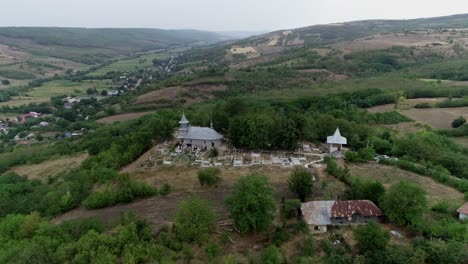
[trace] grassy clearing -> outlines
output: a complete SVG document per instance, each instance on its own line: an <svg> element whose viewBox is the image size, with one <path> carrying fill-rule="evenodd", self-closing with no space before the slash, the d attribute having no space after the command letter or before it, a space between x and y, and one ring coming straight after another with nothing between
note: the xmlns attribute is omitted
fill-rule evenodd
<svg viewBox="0 0 468 264"><path fill-rule="evenodd" d="M453 140L458 144L466 148L468 148L468 137L453 137L452 140Z"/></svg>
<svg viewBox="0 0 468 264"><path fill-rule="evenodd" d="M109 72L115 71L116 72L123 72L132 71L145 68L151 66L154 59L165 59L171 56L171 52L164 52L160 53L151 53L142 55L136 58L128 59L123 59L108 65L86 75L89 76L101 76L105 75Z"/></svg>
<svg viewBox="0 0 468 264"><path fill-rule="evenodd" d="M429 125L435 128L440 129L448 129L452 128L451 124L453 120L461 116L468 117L468 107L458 107L456 108L441 108L419 109L413 109L403 110L402 114L412 119Z"/></svg>
<svg viewBox="0 0 468 264"><path fill-rule="evenodd" d="M106 117L96 120L96 122L106 124L108 124L116 122L132 120L155 112L151 111L148 111L150 112L129 113L117 115L110 116Z"/></svg>
<svg viewBox="0 0 468 264"><path fill-rule="evenodd" d="M6 120L7 118L9 119L13 119L21 114L17 113L0 113L0 120Z"/></svg>
<svg viewBox="0 0 468 264"><path fill-rule="evenodd" d="M87 80L76 82L65 80L55 80L46 83L39 87L35 88L27 94L33 97L44 97L48 98L59 95L68 94L82 95L86 94L86 90L89 88L96 88L98 91L109 88L113 83L109 80Z"/></svg>
<svg viewBox="0 0 468 264"><path fill-rule="evenodd" d="M47 180L48 177L56 175L63 172L68 171L79 166L89 155L85 153L75 156L67 156L56 159L49 160L38 164L32 165L26 165L17 167L12 170L20 176L25 176L29 179Z"/></svg>
<svg viewBox="0 0 468 264"><path fill-rule="evenodd" d="M14 97L9 101L0 103L0 107L5 106L17 106L26 105L30 103L38 103L45 102L49 101L51 97L62 95L74 95L81 96L86 95L86 90L89 88L95 88L99 91L110 88L113 83L109 80L86 80L79 82L75 82L67 80L55 80L48 82L44 83L42 86L34 88L28 92L26 96L18 96Z"/></svg>
<svg viewBox="0 0 468 264"><path fill-rule="evenodd" d="M415 93L422 90L456 90L462 88L444 84L437 84L416 79L408 79L392 77L373 77L375 78L356 79L352 79L341 81L330 81L315 83L301 87L296 87L288 89L274 90L259 92L258 95L268 99L276 99L280 98L293 100L294 99L309 96L320 96L339 93L348 92L378 88L387 91L395 92L399 91L403 92L408 91Z"/></svg>
<svg viewBox="0 0 468 264"><path fill-rule="evenodd" d="M382 165L374 163L362 164L350 164L346 164L350 170L351 174L355 177L379 181L387 188L397 183L402 180L407 180L415 183L424 188L427 192L428 196L428 200L432 203L443 200L455 201L461 203L463 202L463 194L460 192L450 187L441 184L429 178L391 166Z"/></svg>

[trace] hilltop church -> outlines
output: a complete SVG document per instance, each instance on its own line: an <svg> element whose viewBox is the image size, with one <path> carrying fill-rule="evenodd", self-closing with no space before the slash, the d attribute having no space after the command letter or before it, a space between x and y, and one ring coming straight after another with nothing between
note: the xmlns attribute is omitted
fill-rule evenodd
<svg viewBox="0 0 468 264"><path fill-rule="evenodd" d="M184 113L181 119L179 122L180 126L177 132L177 138L180 144L183 148L188 147L206 148L208 149L213 148L217 148L221 146L224 138L223 136L213 129L213 124L209 127L201 127L191 126L189 121L186 118Z"/></svg>

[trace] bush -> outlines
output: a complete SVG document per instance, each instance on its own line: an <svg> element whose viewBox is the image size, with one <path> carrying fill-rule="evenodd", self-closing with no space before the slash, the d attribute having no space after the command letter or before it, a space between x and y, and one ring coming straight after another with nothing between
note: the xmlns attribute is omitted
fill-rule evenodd
<svg viewBox="0 0 468 264"><path fill-rule="evenodd" d="M301 254L303 256L310 257L315 256L316 252L314 240L313 236L311 236L309 235L306 239L304 243Z"/></svg>
<svg viewBox="0 0 468 264"><path fill-rule="evenodd" d="M274 232L272 236L272 242L278 247L282 245L282 244L290 239L290 235L287 230L283 227L277 227Z"/></svg>
<svg viewBox="0 0 468 264"><path fill-rule="evenodd" d="M219 245L213 242L210 242L206 247L205 252L209 260L212 261L220 255L221 251Z"/></svg>
<svg viewBox="0 0 468 264"><path fill-rule="evenodd" d="M387 217L394 222L401 225L414 225L420 222L422 215L426 208L427 202L424 189L417 185L406 181L400 181L399 183L392 186L383 197L381 203L380 203Z"/></svg>
<svg viewBox="0 0 468 264"><path fill-rule="evenodd" d="M198 171L198 176L199 182L202 187L207 186L211 186L215 185L221 181L221 177L219 176L220 172L219 168L210 167L209 168L205 168Z"/></svg>
<svg viewBox="0 0 468 264"><path fill-rule="evenodd" d="M260 263L271 264L280 264L284 263L283 257L282 256L277 247L273 246L269 246L261 251L260 256Z"/></svg>
<svg viewBox="0 0 468 264"><path fill-rule="evenodd" d="M453 128L456 128L460 127L466 123L466 119L464 117L460 116L460 117L454 120L451 125L452 125Z"/></svg>
<svg viewBox="0 0 468 264"><path fill-rule="evenodd" d="M367 225L358 227L355 231L356 239L358 243L357 246L358 249L361 254L365 254L369 252L384 251L388 243L390 238L388 232L380 227L377 223L371 221Z"/></svg>
<svg viewBox="0 0 468 264"><path fill-rule="evenodd" d="M431 108L433 107L429 104L431 103L426 102L422 102L424 103L419 103L415 105L414 104L414 108L418 108L423 109L427 108Z"/></svg>
<svg viewBox="0 0 468 264"><path fill-rule="evenodd" d="M281 211L280 211L282 219L290 219L296 216L297 216L299 208L300 208L301 202L299 199L292 199L284 200L284 198L281 204Z"/></svg>
<svg viewBox="0 0 468 264"><path fill-rule="evenodd" d="M94 209L106 207L120 203L127 203L132 201L137 198L149 197L157 194L157 189L144 183L139 183L131 180L129 174L119 174L116 180L118 182L110 184L105 191L100 191L92 193L84 202L85 207L88 209Z"/></svg>
<svg viewBox="0 0 468 264"><path fill-rule="evenodd" d="M289 177L287 183L288 181L288 187L290 191L296 193L301 201L304 202L306 197L310 195L312 193L313 183L313 177L311 173L304 168L296 168Z"/></svg>
<svg viewBox="0 0 468 264"><path fill-rule="evenodd" d="M214 210L212 206L208 201L198 198L194 198L189 200L182 203L179 210L176 215L175 220L175 229L177 237L178 238L183 241L202 241L216 226L216 217Z"/></svg>
<svg viewBox="0 0 468 264"><path fill-rule="evenodd" d="M170 186L168 183L164 183L159 192L161 194L159 195L165 196L169 194L172 190L171 184Z"/></svg>
<svg viewBox="0 0 468 264"><path fill-rule="evenodd" d="M232 194L226 201L229 207L230 214L237 228L239 228L241 232L250 232L265 231L268 229L274 218L275 210L275 203L273 195L273 190L265 176L249 175L240 178L234 186L234 189Z"/></svg>

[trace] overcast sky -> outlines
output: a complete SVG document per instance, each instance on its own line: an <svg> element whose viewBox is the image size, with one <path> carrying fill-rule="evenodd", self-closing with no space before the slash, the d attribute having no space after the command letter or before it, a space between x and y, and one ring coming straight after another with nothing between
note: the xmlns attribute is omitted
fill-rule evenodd
<svg viewBox="0 0 468 264"><path fill-rule="evenodd" d="M200 29L216 31L243 30L268 30L285 29L326 23L368 19L404 19L468 13L468 1L463 0L289 0L137 0L0 0L0 26L46 26L77 27L135 27L177 29Z"/></svg>

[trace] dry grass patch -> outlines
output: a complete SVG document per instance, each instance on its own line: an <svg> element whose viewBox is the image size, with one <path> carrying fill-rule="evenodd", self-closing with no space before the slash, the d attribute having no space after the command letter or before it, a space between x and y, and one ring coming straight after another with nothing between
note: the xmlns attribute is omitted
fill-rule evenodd
<svg viewBox="0 0 468 264"><path fill-rule="evenodd" d="M63 157L56 159L46 161L38 164L30 165L26 165L14 168L13 171L19 175L25 176L29 179L47 180L48 176L53 176L63 172L68 171L79 166L89 155L86 153L77 156L73 156Z"/></svg>
<svg viewBox="0 0 468 264"><path fill-rule="evenodd" d="M347 165L350 170L352 176L372 180L376 180L382 183L386 189L402 180L406 180L414 183L422 187L428 193L428 200L432 203L442 200L453 200L460 203L463 203L463 194L460 192L452 188L439 183L428 177L423 176L397 168L397 167L383 165L375 163L359 164L348 164Z"/></svg>
<svg viewBox="0 0 468 264"><path fill-rule="evenodd" d="M116 122L125 121L136 119L141 117L147 115L154 113L153 111L148 111L150 112L129 113L116 115L106 117L96 120L97 124L98 123L108 124Z"/></svg>
<svg viewBox="0 0 468 264"><path fill-rule="evenodd" d="M441 108L419 109L413 109L403 110L402 114L412 119L429 125L435 128L440 129L445 129L452 128L451 123L457 118L461 116L468 117L468 107L458 107L456 108Z"/></svg>

